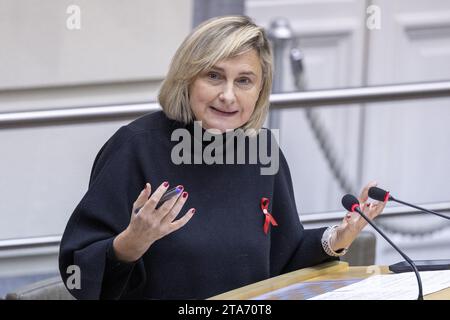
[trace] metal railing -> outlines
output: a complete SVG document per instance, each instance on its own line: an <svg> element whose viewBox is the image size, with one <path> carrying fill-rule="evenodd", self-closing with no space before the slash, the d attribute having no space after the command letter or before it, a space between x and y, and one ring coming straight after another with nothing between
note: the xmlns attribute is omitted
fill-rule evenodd
<svg viewBox="0 0 450 320"><path fill-rule="evenodd" d="M60 122L88 121L97 120L112 120L120 118L137 117L151 111L159 110L161 106L157 103L137 103L135 104L131 104L112 106L102 106L75 108L71 108L47 110L41 110L20 112L0 113L0 127L15 126L22 126Z"/></svg>
<svg viewBox="0 0 450 320"><path fill-rule="evenodd" d="M320 106L325 106L362 103L387 102L414 99L424 99L446 97L450 97L450 81L443 81L439 82L413 83L408 84L390 85L366 87L340 89L308 91L291 93L273 94L270 99L272 107L280 108L284 108Z"/></svg>
<svg viewBox="0 0 450 320"><path fill-rule="evenodd" d="M62 235L56 235L54 236L48 236L12 239L0 240L0 251L25 249L34 248L54 246L59 246ZM341 210L331 212L300 215L300 219L303 224L335 222L341 220L344 216L345 212ZM385 209L379 218L402 216L402 217L415 216L422 213L419 211L405 207L391 207ZM443 202L439 203L434 203L421 205L427 209L442 213L448 213L450 216L450 202Z"/></svg>
<svg viewBox="0 0 450 320"><path fill-rule="evenodd" d="M450 81L404 84L325 90L318 90L302 92L284 93L272 94L270 98L271 108L282 109L327 106L362 103L367 103L395 101L414 99L424 99L444 97L450 97ZM141 103L111 106L101 106L77 108L72 108L18 112L0 113L0 127L33 125L45 123L80 121L105 120L140 116L148 112L160 109L160 105L155 102L150 103Z"/></svg>
<svg viewBox="0 0 450 320"><path fill-rule="evenodd" d="M54 246L59 246L62 236L58 235L53 236L42 236L38 237L20 238L0 240L0 251L23 249L36 248Z"/></svg>
<svg viewBox="0 0 450 320"><path fill-rule="evenodd" d="M343 211L331 211L329 212L319 213L315 213L300 215L300 220L304 223L318 223L338 221L343 219L344 215ZM392 217L401 216L405 216L421 214L426 214L417 210L406 207L390 207L384 209L382 214L378 218ZM450 217L450 202L441 202L437 203L431 203L423 205L426 209L442 213L448 213Z"/></svg>

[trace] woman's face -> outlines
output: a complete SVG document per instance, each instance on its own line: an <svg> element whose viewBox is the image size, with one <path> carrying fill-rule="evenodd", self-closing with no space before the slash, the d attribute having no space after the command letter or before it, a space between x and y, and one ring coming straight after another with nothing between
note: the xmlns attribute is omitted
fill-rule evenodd
<svg viewBox="0 0 450 320"><path fill-rule="evenodd" d="M255 108L256 103L258 99L262 82L262 69L259 57L256 51L253 49L235 57L219 61L211 70L200 73L191 85L189 89L190 101L191 108L197 121L202 121L202 125L204 129L219 129L222 133L229 129L235 129L245 124L250 118Z"/></svg>

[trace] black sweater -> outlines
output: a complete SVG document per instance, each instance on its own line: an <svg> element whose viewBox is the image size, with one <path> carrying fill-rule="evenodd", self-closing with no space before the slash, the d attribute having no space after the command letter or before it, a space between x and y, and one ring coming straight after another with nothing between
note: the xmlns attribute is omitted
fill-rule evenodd
<svg viewBox="0 0 450 320"><path fill-rule="evenodd" d="M61 242L59 261L60 272L65 284L71 273L66 270L71 265L77 265L81 271L81 288L69 290L77 299L202 299L294 270L319 264L331 259L323 250L320 240L325 228L304 230L298 218L289 169L281 150L279 172L275 175L260 175L260 164L240 164L232 165L208 164L176 165L171 162L171 149L178 142L170 141L172 131L183 126L179 123L169 119L160 111L142 117L119 129L100 150L93 165L88 191L74 211L68 223ZM184 227L155 242L140 260L134 263L122 263L116 260L112 246L113 238L128 226L133 203L147 182L151 183L153 191L164 181L169 181L172 186L182 184L190 196L180 215L192 207L196 208L196 214ZM270 228L268 234L263 233L264 216L260 206L262 196L270 200L269 210L279 225Z"/></svg>

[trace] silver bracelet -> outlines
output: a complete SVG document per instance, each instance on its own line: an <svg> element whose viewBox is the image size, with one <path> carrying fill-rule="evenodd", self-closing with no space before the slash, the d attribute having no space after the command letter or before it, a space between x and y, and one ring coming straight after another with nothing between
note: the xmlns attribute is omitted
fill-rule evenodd
<svg viewBox="0 0 450 320"><path fill-rule="evenodd" d="M330 244L331 238L335 229L338 228L338 225L334 225L327 228L323 234L321 241L324 251L330 256L337 257L342 256L347 253L348 248L343 248L337 251L337 252L332 249Z"/></svg>

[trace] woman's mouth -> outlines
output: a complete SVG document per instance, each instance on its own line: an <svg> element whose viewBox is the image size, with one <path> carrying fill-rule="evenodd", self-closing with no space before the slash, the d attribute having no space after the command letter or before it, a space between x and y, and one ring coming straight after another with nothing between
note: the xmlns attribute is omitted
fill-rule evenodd
<svg viewBox="0 0 450 320"><path fill-rule="evenodd" d="M238 111L224 111L219 109L212 106L210 106L214 113L221 116L230 117L238 113Z"/></svg>

